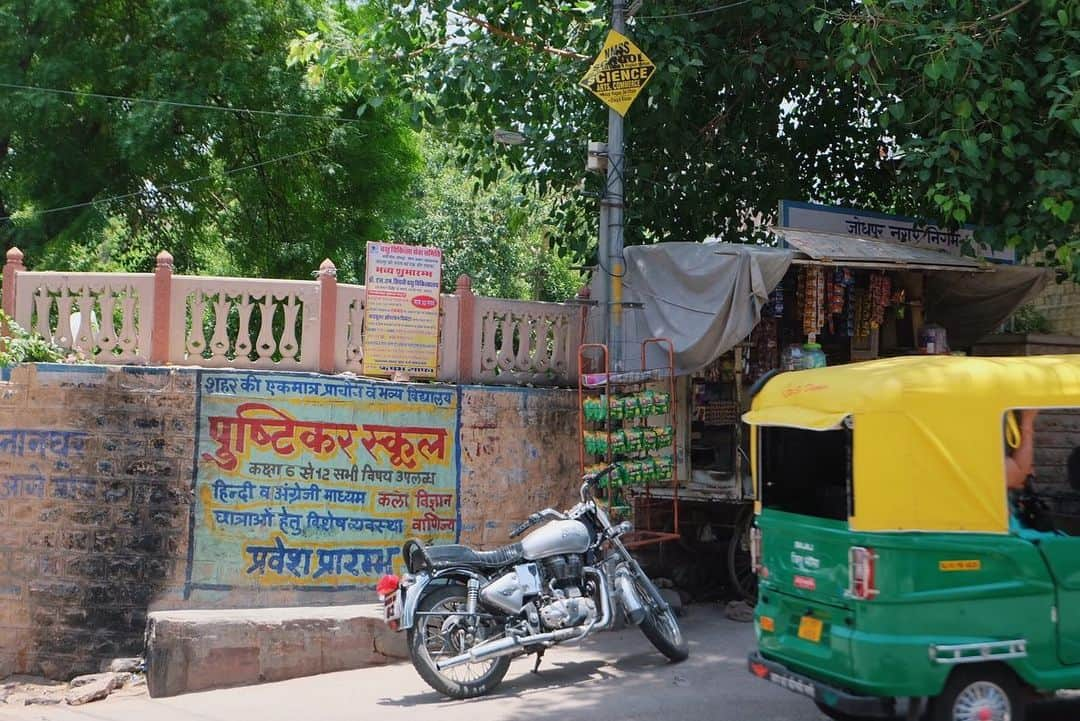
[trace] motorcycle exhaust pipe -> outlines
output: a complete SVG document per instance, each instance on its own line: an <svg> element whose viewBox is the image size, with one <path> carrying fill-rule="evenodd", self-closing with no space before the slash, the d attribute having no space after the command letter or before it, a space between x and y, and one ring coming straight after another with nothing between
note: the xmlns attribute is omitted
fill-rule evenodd
<svg viewBox="0 0 1080 721"><path fill-rule="evenodd" d="M612 614L607 583L603 575L594 571L588 571L596 576L601 604L601 614L599 618L586 625L539 634L521 637L502 638L483 643L462 654L434 663L439 671L470 663L478 662L515 653L528 646L539 645L547 646L552 644L580 640L590 633L594 627L604 630L612 623Z"/></svg>
<svg viewBox="0 0 1080 721"><path fill-rule="evenodd" d="M621 566L616 572L615 586L623 608L631 624L638 625L643 621L646 615L646 610L634 586L631 573L625 566Z"/></svg>

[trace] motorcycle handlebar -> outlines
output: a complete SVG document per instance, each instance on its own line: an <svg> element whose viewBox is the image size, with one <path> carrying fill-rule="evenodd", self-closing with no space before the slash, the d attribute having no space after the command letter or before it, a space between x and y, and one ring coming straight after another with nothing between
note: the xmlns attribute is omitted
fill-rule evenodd
<svg viewBox="0 0 1080 721"><path fill-rule="evenodd" d="M618 464L613 463L598 472L583 476L583 480L587 486L595 486L603 478L611 474L618 466Z"/></svg>
<svg viewBox="0 0 1080 721"><path fill-rule="evenodd" d="M541 514L537 513L532 513L526 520L510 531L509 536L511 539L515 538L541 519Z"/></svg>
<svg viewBox="0 0 1080 721"><path fill-rule="evenodd" d="M546 511L533 513L524 521L509 532L509 538L513 539L519 536L529 528L548 516L557 518L566 517L564 515L549 509ZM600 480L609 475L619 466L613 463L597 472L583 476L583 481L582 496L584 501L585 495L585 489L590 488L598 484Z"/></svg>

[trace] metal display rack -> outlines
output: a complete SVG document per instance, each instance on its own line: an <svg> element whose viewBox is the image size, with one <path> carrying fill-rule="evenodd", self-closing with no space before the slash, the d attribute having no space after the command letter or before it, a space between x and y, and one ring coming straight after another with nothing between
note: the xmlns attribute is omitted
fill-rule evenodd
<svg viewBox="0 0 1080 721"><path fill-rule="evenodd" d="M611 373L608 347L604 344L582 344L578 351L578 369L585 369L587 357L596 356L602 372L578 374L580 469L585 473L591 457L596 463L618 463L621 469L610 476L618 480L607 483L600 489L609 514L614 517L627 515L632 511L645 517L645 527L624 535L623 540L628 549L680 539L679 516L677 442L677 398L674 379L673 343L667 338L648 338L641 342L641 370ZM651 410L634 411L639 400L646 403L657 395L649 396L649 385L661 385L667 402L665 410L659 414ZM660 504L671 504L673 523L670 531L654 531L651 526L653 511ZM658 347L667 361L666 366L648 367L649 347ZM607 438L601 451L587 449L587 432ZM651 493L653 486L670 486L671 499L657 499ZM664 415L670 422L665 425L649 424ZM595 410L591 419L586 412L587 399ZM670 455L653 455L654 451L670 450ZM615 501L629 501L631 505Z"/></svg>

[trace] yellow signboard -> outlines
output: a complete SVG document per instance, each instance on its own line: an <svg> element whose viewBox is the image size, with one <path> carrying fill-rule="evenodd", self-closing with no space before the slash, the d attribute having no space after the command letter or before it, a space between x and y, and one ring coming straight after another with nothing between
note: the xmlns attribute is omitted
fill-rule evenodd
<svg viewBox="0 0 1080 721"><path fill-rule="evenodd" d="M441 252L439 248L368 242L367 247L363 371L365 375L393 377L398 372L414 378L433 378L437 375L438 359L441 269Z"/></svg>
<svg viewBox="0 0 1080 721"><path fill-rule="evenodd" d="M981 561L977 560L944 560L939 562L939 570L945 572L970 571L977 571L981 570Z"/></svg>
<svg viewBox="0 0 1080 721"><path fill-rule="evenodd" d="M621 116L625 116L626 112L653 74L655 66L649 58L630 39L616 31L610 30L601 53L578 83L586 88Z"/></svg>

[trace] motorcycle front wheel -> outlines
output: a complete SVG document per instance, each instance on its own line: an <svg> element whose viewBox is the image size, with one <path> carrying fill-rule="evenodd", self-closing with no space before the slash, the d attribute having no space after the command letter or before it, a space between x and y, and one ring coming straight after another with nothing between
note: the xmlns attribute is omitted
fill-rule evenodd
<svg viewBox="0 0 1080 721"><path fill-rule="evenodd" d="M492 640L499 631L491 622L473 631L471 640L465 612L467 605L465 586L454 585L436 589L422 598L418 604L416 621L408 632L410 656L415 669L427 684L440 693L453 699L466 699L485 695L498 686L509 669L510 657L504 656L441 670L437 668L436 663L459 655L482 642Z"/></svg>
<svg viewBox="0 0 1080 721"><path fill-rule="evenodd" d="M673 662L681 662L689 657L688 643L682 633L672 609L666 604L658 605L653 597L654 584L642 573L637 573L634 579L634 586L646 610L646 614L639 627L655 648Z"/></svg>

